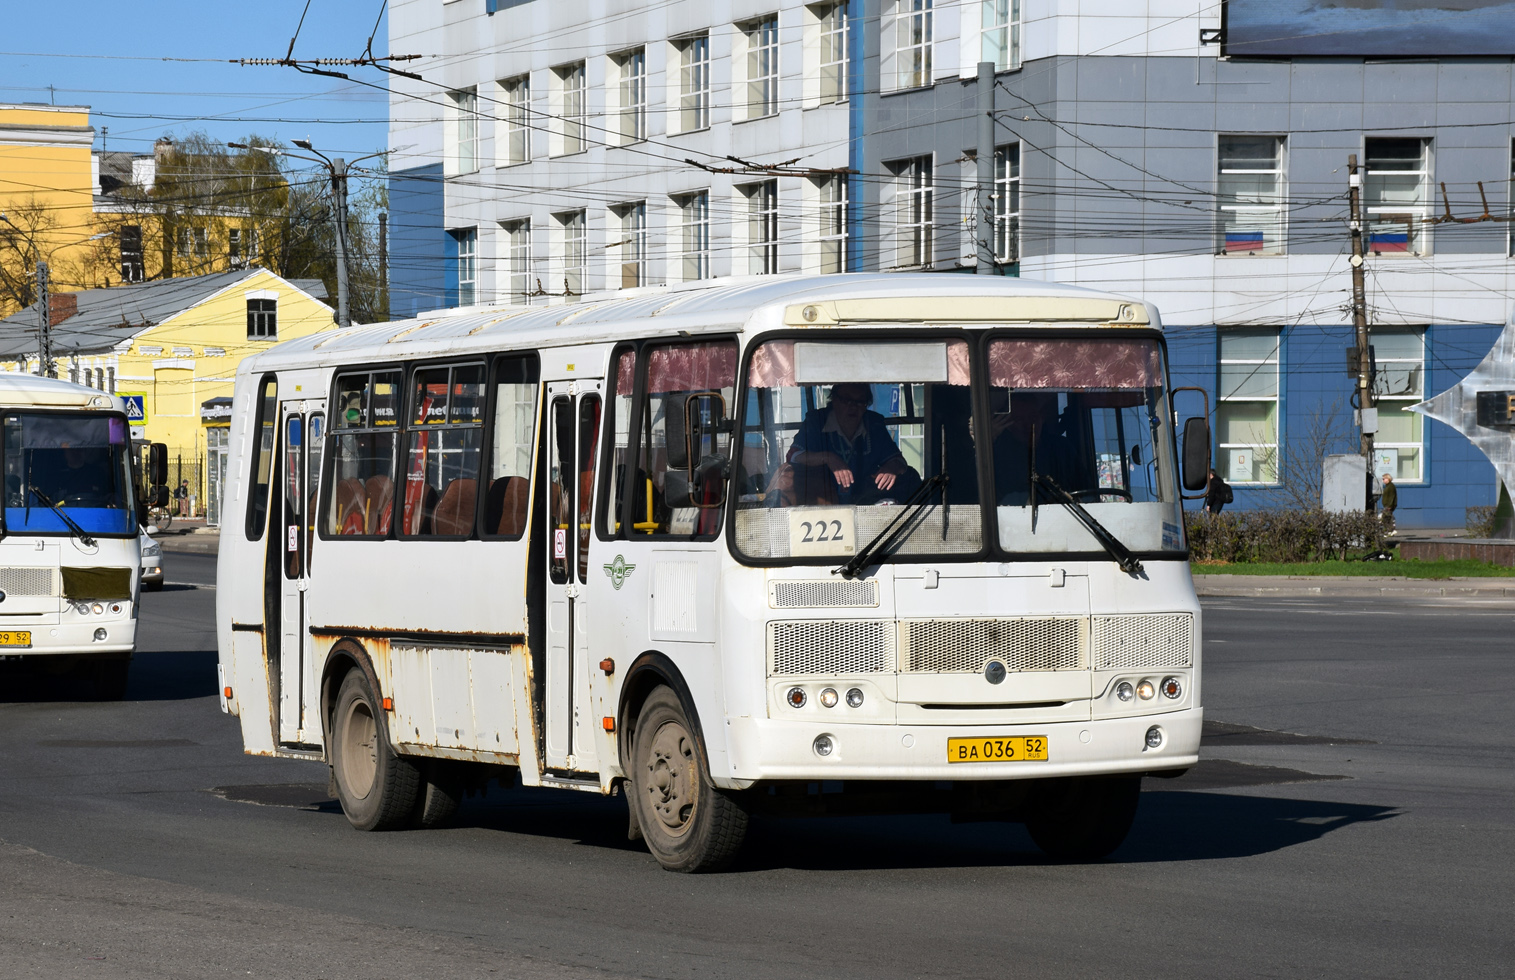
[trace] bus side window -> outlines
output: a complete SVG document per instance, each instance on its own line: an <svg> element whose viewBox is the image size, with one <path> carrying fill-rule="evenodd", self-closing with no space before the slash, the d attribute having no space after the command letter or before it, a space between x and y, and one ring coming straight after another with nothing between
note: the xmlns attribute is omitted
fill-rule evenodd
<svg viewBox="0 0 1515 980"><path fill-rule="evenodd" d="M495 365L494 408L490 429L488 477L485 488L483 536L520 540L527 528L531 468L534 448L539 372L536 357L507 357L499 360Z"/></svg>
<svg viewBox="0 0 1515 980"><path fill-rule="evenodd" d="M633 513L639 517L650 514L646 524L637 524L638 533L687 537L708 537L718 533L723 508L692 506L667 498L669 471L687 472L688 466L701 462L697 457L679 465L671 465L667 436L667 419L669 412L683 412L690 395L719 394L724 405L726 423L731 420L734 402L737 350L734 341L705 341L655 347L647 350L646 388L643 400L638 477L633 486ZM730 428L715 439L714 454L730 457ZM704 491L713 499L721 499L721 488L707 484ZM673 454L675 463L688 452L682 450Z"/></svg>
<svg viewBox="0 0 1515 980"><path fill-rule="evenodd" d="M395 371L341 375L336 380L331 408L331 472L323 487L320 529L322 537L347 536L388 537L391 525L394 491L394 462L400 373Z"/></svg>
<svg viewBox="0 0 1515 980"><path fill-rule="evenodd" d="M412 408L405 469L402 532L405 536L467 538L472 534L477 510L478 481L483 443L485 387L485 365L473 364L416 370L412 384Z"/></svg>
<svg viewBox="0 0 1515 980"><path fill-rule="evenodd" d="M246 535L249 541L261 541L267 520L277 420L277 381L271 374L261 381L256 406L256 415L252 436L254 447L251 453L251 473L248 483L250 490L247 506Z"/></svg>
<svg viewBox="0 0 1515 980"><path fill-rule="evenodd" d="M636 363L636 350L628 347L617 352L615 359L616 368L608 380L610 409L613 414L608 472L602 476L601 512L603 516L600 535L605 539L622 537L621 523L627 488L626 469L630 455L631 433L634 428L631 412ZM642 509L632 512L633 533L645 533L656 527L646 510L647 496L644 488L637 498ZM645 485L646 474L639 470L633 478Z"/></svg>

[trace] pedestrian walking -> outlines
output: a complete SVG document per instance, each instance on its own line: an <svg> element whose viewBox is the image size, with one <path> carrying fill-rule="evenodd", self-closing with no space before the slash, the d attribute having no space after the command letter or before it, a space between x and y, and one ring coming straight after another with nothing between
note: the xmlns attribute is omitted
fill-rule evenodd
<svg viewBox="0 0 1515 980"><path fill-rule="evenodd" d="M1232 503L1234 495L1231 486L1222 479L1212 467L1209 472L1206 488L1205 503L1204 510L1209 514L1214 515L1220 513L1224 505Z"/></svg>
<svg viewBox="0 0 1515 980"><path fill-rule="evenodd" d="M1382 490L1380 496L1381 518L1387 530L1393 532L1395 524L1394 512L1397 507L1397 488L1390 473L1385 473L1382 477Z"/></svg>
<svg viewBox="0 0 1515 980"><path fill-rule="evenodd" d="M187 480L181 480L181 484L174 492L174 496L177 503L178 516L182 517L186 517L190 516L188 512L189 504L189 489Z"/></svg>

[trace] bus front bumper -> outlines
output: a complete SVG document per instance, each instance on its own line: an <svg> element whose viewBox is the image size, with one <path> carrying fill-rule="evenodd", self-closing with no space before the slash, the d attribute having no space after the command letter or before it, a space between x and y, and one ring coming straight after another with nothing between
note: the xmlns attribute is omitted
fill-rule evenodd
<svg viewBox="0 0 1515 980"><path fill-rule="evenodd" d="M92 622L73 622L61 624L39 624L16 627L12 632L29 631L31 635L31 646L0 646L0 658L24 657L28 658L61 655L133 653L137 623L134 618L120 617ZM103 640L95 640L95 632L102 629L106 632Z"/></svg>
<svg viewBox="0 0 1515 980"><path fill-rule="evenodd" d="M938 726L839 724L781 721L747 717L730 718L729 772L712 774L713 781L724 789L745 789L762 780L1000 780L1181 770L1197 763L1203 713L1202 707L1167 713L1047 724L949 725ZM948 762L948 738L988 738L1031 735L1046 738L1046 761ZM831 750L825 757L816 752L816 739L829 735ZM1148 731L1155 727L1162 733L1161 746L1147 748Z"/></svg>

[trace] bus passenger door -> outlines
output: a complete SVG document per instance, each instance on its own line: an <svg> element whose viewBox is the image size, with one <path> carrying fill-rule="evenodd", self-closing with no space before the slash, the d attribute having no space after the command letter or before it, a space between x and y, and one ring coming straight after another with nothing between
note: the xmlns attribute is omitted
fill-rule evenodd
<svg viewBox="0 0 1515 980"><path fill-rule="evenodd" d="M310 643L306 605L316 486L318 481L322 415L309 412L310 402L283 402L281 413L283 464L282 520L273 523L280 531L276 542L270 543L282 549L282 591L280 604L277 724L279 742L299 744L317 741L307 735L307 708L315 707L316 693L309 678Z"/></svg>
<svg viewBox="0 0 1515 980"><path fill-rule="evenodd" d="M547 383L547 425L548 483L545 509L547 570L546 599L545 758L547 769L596 770L589 683L589 666L593 656L594 636L584 594L589 572L588 547L591 534L594 478L601 413L600 380Z"/></svg>

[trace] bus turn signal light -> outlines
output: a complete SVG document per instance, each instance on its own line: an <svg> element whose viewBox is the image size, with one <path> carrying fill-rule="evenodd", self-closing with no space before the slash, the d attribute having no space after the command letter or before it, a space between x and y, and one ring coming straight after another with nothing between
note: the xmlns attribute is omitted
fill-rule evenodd
<svg viewBox="0 0 1515 980"><path fill-rule="evenodd" d="M382 700L382 709L386 711L393 711L393 700L389 697L384 697Z"/></svg>
<svg viewBox="0 0 1515 980"><path fill-rule="evenodd" d="M233 691L232 687L228 686L223 689L223 694L224 698L228 701L232 699Z"/></svg>
<svg viewBox="0 0 1515 980"><path fill-rule="evenodd" d="M615 667L613 659L609 658L604 658L599 664L600 669L607 675L613 674Z"/></svg>
<svg viewBox="0 0 1515 980"><path fill-rule="evenodd" d="M602 718L602 725L605 731L610 732L615 732L615 722L614 717L606 716Z"/></svg>

